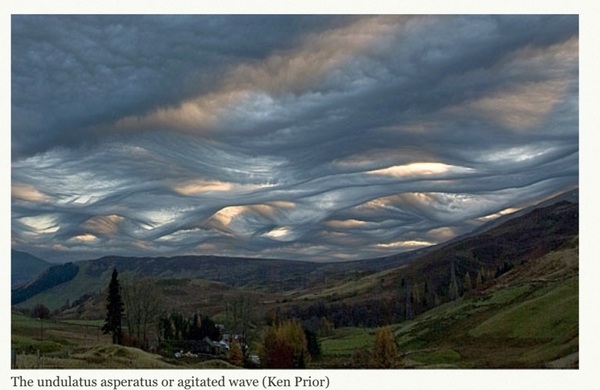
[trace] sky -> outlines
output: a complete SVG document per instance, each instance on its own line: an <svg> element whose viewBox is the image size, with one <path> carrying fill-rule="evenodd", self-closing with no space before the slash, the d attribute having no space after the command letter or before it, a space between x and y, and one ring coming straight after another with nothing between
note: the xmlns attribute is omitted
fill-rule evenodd
<svg viewBox="0 0 600 390"><path fill-rule="evenodd" d="M379 257L436 244L468 232L490 220L579 185L579 21L577 15L167 15L11 15L11 247L51 261L72 261L112 255L139 256L212 255L324 261L342 261Z"/></svg>

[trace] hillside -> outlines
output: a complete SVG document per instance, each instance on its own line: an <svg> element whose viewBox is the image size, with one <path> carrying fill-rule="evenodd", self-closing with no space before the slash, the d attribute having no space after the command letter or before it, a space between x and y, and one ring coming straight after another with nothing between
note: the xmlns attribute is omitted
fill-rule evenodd
<svg viewBox="0 0 600 390"><path fill-rule="evenodd" d="M28 300L36 295L47 291L55 287L70 281L76 276L80 268L72 263L66 263L64 264L51 266L41 273L38 277L27 283L23 284L12 290L11 299L11 303L15 305Z"/></svg>
<svg viewBox="0 0 600 390"><path fill-rule="evenodd" d="M76 262L79 271L73 279L44 291L19 304L20 307L31 307L39 301L52 309L60 308L67 301L73 302L85 294L98 294L106 288L112 269L117 268L122 276L131 280L152 279L172 280L185 279L200 279L221 283L233 288L280 295L288 302L295 302L304 307L325 302L344 302L349 304L400 305L408 289L415 289L421 298L414 309L417 313L433 307L436 300L443 300L447 297L451 271L454 267L458 290L463 290L465 276L475 283L480 273L482 279L488 279L515 266L559 248L578 234L578 203L560 201L545 207L534 208L527 214L512 218L480 234L423 250L359 262L339 263L317 263L281 260L226 258L207 256L186 256L166 258L137 258L110 256L95 260Z"/></svg>
<svg viewBox="0 0 600 390"><path fill-rule="evenodd" d="M375 273L353 275L340 282L336 282L288 294L285 307L295 316L306 319L324 316L337 326L375 326L387 323L394 323L424 312L451 300L450 294L459 295L473 288L482 288L496 282L498 277L511 270L554 251L567 248L578 234L578 203L560 202L553 205L533 210L528 214L508 220L503 224L480 235L465 238L437 248L409 263L402 266ZM456 291L451 292L450 286L454 277ZM409 308L406 303L408 298L412 302Z"/></svg>
<svg viewBox="0 0 600 390"><path fill-rule="evenodd" d="M100 259L75 263L79 270L76 276L68 282L50 287L18 305L18 307L31 307L36 303L40 302L52 309L60 308L66 301L72 302L85 295L101 293L106 288L113 268L118 270L121 278L132 280L153 280L158 284L173 286L179 284L177 289L181 295L190 281L200 280L217 285L224 291L241 287L252 290L270 292L300 287L319 266L315 263L209 257L205 256L193 256L166 258L134 258L109 256ZM21 291L14 290L13 295Z"/></svg>
<svg viewBox="0 0 600 390"><path fill-rule="evenodd" d="M42 272L52 264L46 262L46 261L24 252L13 250L11 250L11 287L14 288L21 284L22 284L31 280Z"/></svg>
<svg viewBox="0 0 600 390"><path fill-rule="evenodd" d="M89 347L90 333L96 335L105 312L105 289L113 266L119 267L123 283L145 279L160 298L165 308L190 313L204 313L221 322L226 318L227 304L245 298L244 302L251 305L257 335L268 320L297 317L309 328L317 331L324 321L333 327L320 336L322 358L313 360L313 367L339 368L370 367L369 355L376 329L387 325L392 327L399 350L397 367L434 368L450 367L463 368L578 368L579 332L578 203L558 202L510 219L476 236L469 236L427 251L414 261L399 262L382 270L344 268L336 274L333 264L298 263L269 260L252 262L239 259L216 259L222 263L211 267L208 258L131 259L112 257L77 263L79 271L74 278L37 294L19 306L24 307L40 302L59 310L53 321L56 331L46 330L63 344L49 346L59 354L65 351L64 345L78 345L80 358L106 350L93 343ZM12 339L17 349L25 353L41 343L36 338L36 324L19 325L28 321L16 322L14 313ZM87 324L90 320L94 327L66 328L69 323ZM101 366L107 367L114 363L97 358ZM231 268L226 273L224 265L231 267L239 261L239 269ZM229 280L230 284L209 278ZM59 368L62 363L58 357L55 363ZM275 277L285 275L289 278L280 280ZM257 283L266 279L266 287Z"/></svg>
<svg viewBox="0 0 600 390"><path fill-rule="evenodd" d="M510 220L527 214L537 209L552 206L558 203L568 203L579 204L579 188L574 189L570 190L551 197L532 206L526 207L515 212L498 217L481 226L473 231L458 239L466 238L470 236L478 235L501 225Z"/></svg>
<svg viewBox="0 0 600 390"><path fill-rule="evenodd" d="M404 351L404 365L417 367L435 365L455 367L519 367L578 368L579 332L579 307L578 246L576 238L569 246L535 259L502 275L491 287L469 293L458 300L428 311L414 320L405 322L396 328L400 348Z"/></svg>
<svg viewBox="0 0 600 390"><path fill-rule="evenodd" d="M32 288L25 285L13 290L13 302L20 307L30 307L40 302L54 310L68 301L74 301L86 294L101 292L107 285L113 268L117 269L122 276L134 280L150 279L165 280L184 280L199 279L215 282L233 288L240 288L268 293L291 292L308 288L319 288L324 284L340 281L350 276L365 273L372 273L376 270L390 268L412 261L420 252L401 254L387 259L374 259L344 263L321 263L268 259L257 259L203 256L188 256L147 258L108 256L98 259L73 263L80 271L66 283L51 285L44 281L47 277L43 275L28 284L47 286L45 289L37 289L35 294L26 294L26 299L14 299L23 296L23 290ZM54 266L52 270L57 271L60 266Z"/></svg>
<svg viewBox="0 0 600 390"><path fill-rule="evenodd" d="M413 319L390 325L394 333L399 352L397 359L397 368L579 368L579 294L578 239L574 238L565 248L551 252L512 269L484 287L466 292L460 298L440 305L417 316ZM337 329L321 339L323 356L315 365L320 368L361 368L370 367L370 353L374 340L375 328L348 327Z"/></svg>

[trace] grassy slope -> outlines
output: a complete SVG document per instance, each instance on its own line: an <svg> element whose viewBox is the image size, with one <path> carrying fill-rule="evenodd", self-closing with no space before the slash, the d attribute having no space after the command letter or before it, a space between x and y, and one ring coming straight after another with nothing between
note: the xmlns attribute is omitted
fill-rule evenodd
<svg viewBox="0 0 600 390"><path fill-rule="evenodd" d="M401 353L401 365L407 367L517 368L522 367L578 367L578 287L578 247L571 248L550 253L538 259L533 260L503 276L494 286L484 291L469 294L456 301L442 305L419 316L414 320L401 323L394 326ZM333 336L321 339L324 358L320 365L351 366L351 357L357 350L371 348L374 330L349 328L335 331Z"/></svg>
<svg viewBox="0 0 600 390"><path fill-rule="evenodd" d="M181 361L173 359L166 359L158 355L146 352L136 348L112 345L110 335L103 335L100 331L102 321L58 321L45 320L43 324L38 320L13 312L11 322L12 327L11 348L17 351L17 368L83 368L87 369L106 368L143 368L150 369L165 368L169 369L178 368L234 368L229 363L220 360L208 361ZM38 350L43 357L41 360L38 356Z"/></svg>
<svg viewBox="0 0 600 390"><path fill-rule="evenodd" d="M108 270L98 277L92 278L86 275L87 268L89 264L85 262L77 263L80 268L78 274L71 281L59 285L38 294L24 302L20 303L15 307L30 308L38 303L42 303L52 310L61 307L68 300L72 302L86 293L91 293L103 291L108 284L112 270Z"/></svg>
<svg viewBox="0 0 600 390"><path fill-rule="evenodd" d="M254 296L258 300L264 300L263 296L279 296L275 294L269 294L232 287L219 282L189 278L180 278L176 279L153 279L149 280L161 294L165 307L190 312L198 311L207 315L213 315L223 310L226 302L239 295ZM32 298L16 306L18 308L31 308L38 303L42 303L52 310L59 308L68 301L72 303L84 294L91 293L95 295L94 299L85 303L80 312L76 309L63 313L63 317L72 317L88 319L95 319L102 318L105 314L105 290L109 283L112 270L108 270L94 278L90 278L86 273L89 264L82 263L82 268L76 277L68 283L62 284L36 295ZM133 278L131 272L126 271L119 274L120 282L124 285Z"/></svg>
<svg viewBox="0 0 600 390"><path fill-rule="evenodd" d="M520 287L510 287L504 291L492 294L490 300L464 299L441 307L413 321L400 325L397 329L401 349L406 356L405 365L416 366L436 364L450 364L459 367L543 367L555 360L578 351L578 332L577 277L551 286L541 286L531 285L525 290ZM437 354L441 351L453 351L452 360L441 359ZM512 292L512 300L503 302L494 295L510 296Z"/></svg>

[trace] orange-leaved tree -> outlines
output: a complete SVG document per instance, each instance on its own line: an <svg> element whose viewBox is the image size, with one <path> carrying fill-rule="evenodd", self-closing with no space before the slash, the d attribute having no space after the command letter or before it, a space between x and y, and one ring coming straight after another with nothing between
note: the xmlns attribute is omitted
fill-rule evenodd
<svg viewBox="0 0 600 390"><path fill-rule="evenodd" d="M376 368L395 368L397 365L397 359L398 351L395 340L395 337L390 327L386 327L376 330L373 348L373 363Z"/></svg>
<svg viewBox="0 0 600 390"><path fill-rule="evenodd" d="M310 363L310 355L307 348L307 340L303 329L299 321L294 319L271 325L264 334L260 354L261 365L268 368L304 368Z"/></svg>

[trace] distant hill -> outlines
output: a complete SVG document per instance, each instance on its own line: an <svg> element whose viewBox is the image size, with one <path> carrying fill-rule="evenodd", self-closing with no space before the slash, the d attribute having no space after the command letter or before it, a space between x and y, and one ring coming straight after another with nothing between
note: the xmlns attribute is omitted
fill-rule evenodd
<svg viewBox="0 0 600 390"><path fill-rule="evenodd" d="M504 215L489 222L460 238L476 235L482 233L500 225L516 217L520 217L527 214L536 209L552 206L560 202L575 203L579 204L579 188L573 189L551 197L534 205L527 207L513 213Z"/></svg>
<svg viewBox="0 0 600 390"><path fill-rule="evenodd" d="M31 280L52 265L46 261L24 252L13 250L11 250L11 287L13 288L21 284Z"/></svg>
<svg viewBox="0 0 600 390"><path fill-rule="evenodd" d="M106 288L113 268L117 269L121 277L136 280L148 279L169 280L180 280L199 279L221 283L232 287L269 293L292 291L313 287L318 288L325 283L330 283L406 264L418 256L421 251L400 254L392 257L340 263L319 263L303 261L205 256L146 257L107 256L94 260L79 261L73 264L79 269L74 277L70 267L63 269L57 266L52 267L52 280L63 280L58 284L48 283L48 275L40 275L38 279L29 282L36 287L22 286L13 290L13 303L28 307L34 304L29 298L39 294L36 299L52 309L60 307L66 300L73 301L90 292L97 293ZM62 277L57 275L62 269L69 274ZM22 293L26 288L27 294Z"/></svg>
<svg viewBox="0 0 600 390"><path fill-rule="evenodd" d="M64 263L66 264L55 265L48 268L44 271L35 279L27 283L23 284L12 290L11 297L11 301L13 305L23 302L33 297L39 293L43 292L63 283L70 281L76 276L80 268L72 263Z"/></svg>
<svg viewBox="0 0 600 390"><path fill-rule="evenodd" d="M310 305L312 298L324 298L353 302L369 300L382 302L388 297L398 294L399 287L417 283L423 291L426 283L429 296L421 306L431 305L436 294L440 297L447 296L451 268L453 263L459 287L463 285L466 274L475 282L478 272L484 271L488 276L505 272L512 267L543 255L564 245L578 234L578 204L562 200L543 207L531 208L527 214L516 216L475 236L467 236L449 243L422 250L375 259L342 263L317 263L297 261L217 257L211 256L184 256L165 258L150 258L109 256L94 260L77 262L78 272L70 281L54 285L41 283L46 289L36 289L36 302L41 301L51 308L58 308L67 301L74 301L86 294L101 292L106 288L112 269L117 268L121 276L134 280L148 279L167 280L199 279L226 284L231 287L266 293L285 293L290 302L300 293ZM24 300L21 306L33 306L33 300ZM341 285L345 285L344 291L338 291Z"/></svg>
<svg viewBox="0 0 600 390"><path fill-rule="evenodd" d="M499 277L534 260L553 252L571 248L579 233L579 204L560 201L546 207L535 208L527 214L515 217L481 234L439 246L410 262L401 266L366 275L347 277L345 281L326 284L300 291L297 295L290 296L285 307L294 316L307 320L312 317L326 316L335 326L378 326L382 323L395 323L409 317L408 310L416 314L423 313L439 305L452 300L451 284L455 284L455 296L460 295L479 284L483 286L497 283ZM405 303L411 301L410 307Z"/></svg>

